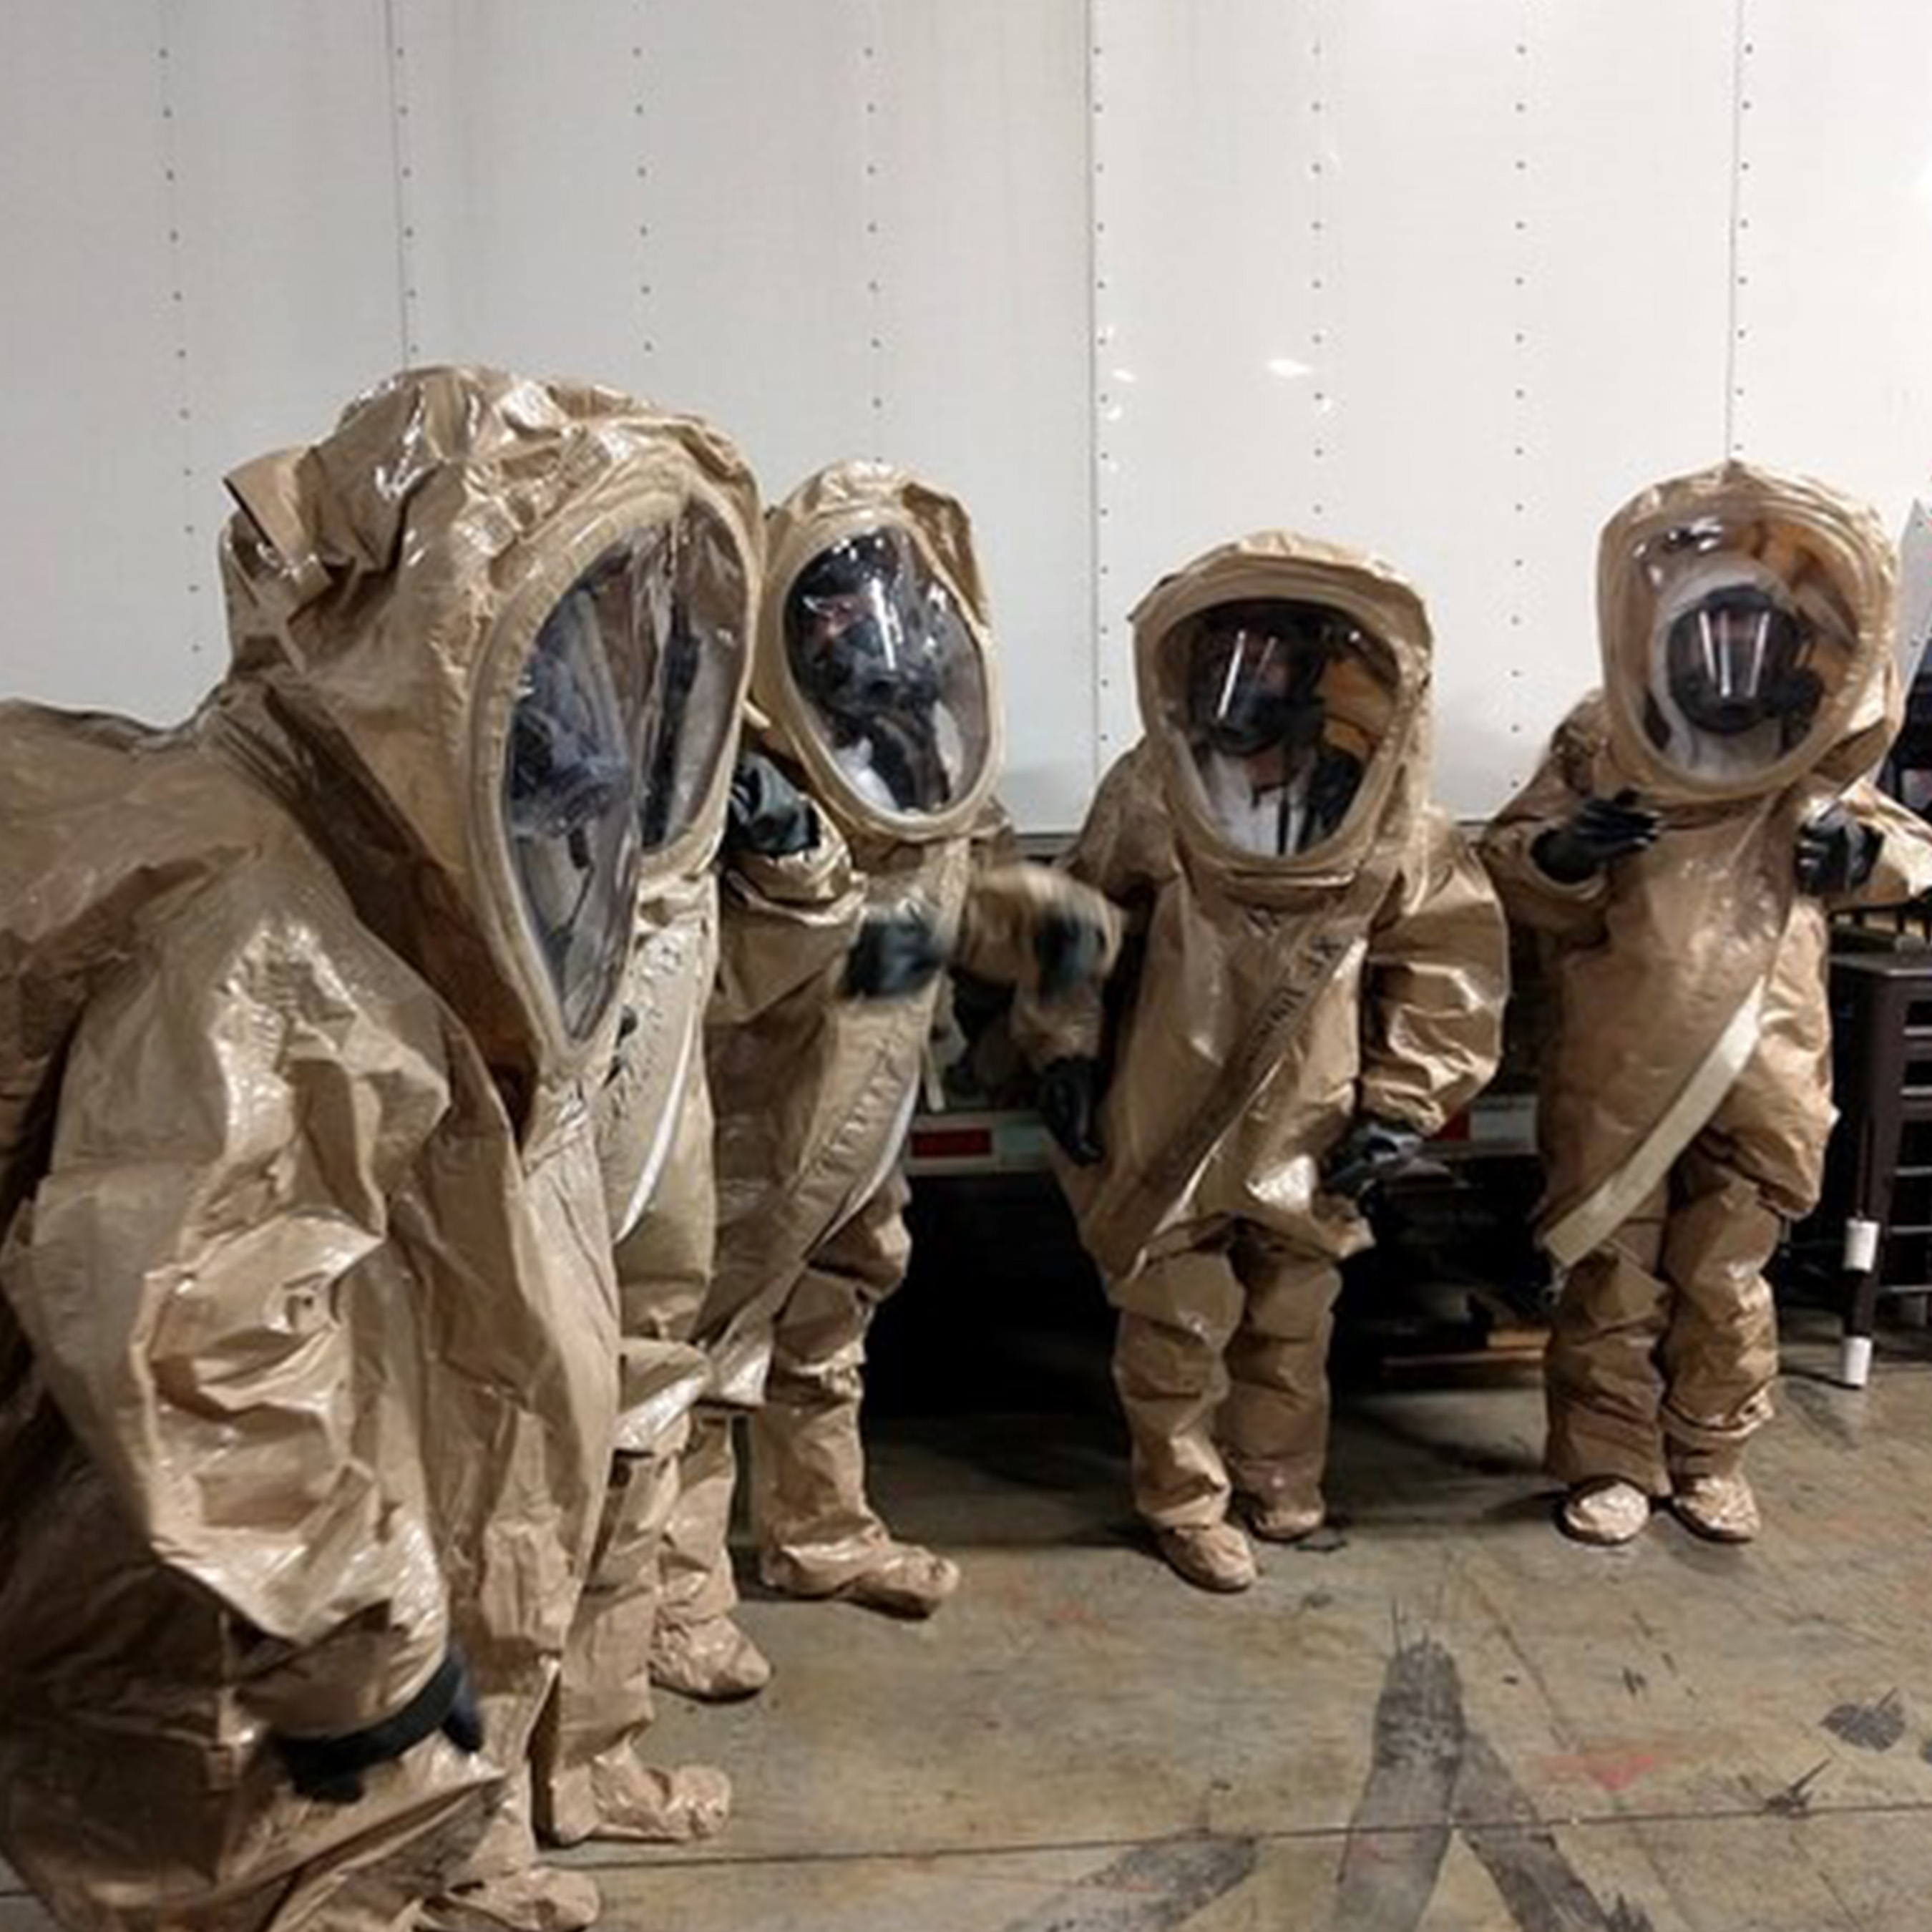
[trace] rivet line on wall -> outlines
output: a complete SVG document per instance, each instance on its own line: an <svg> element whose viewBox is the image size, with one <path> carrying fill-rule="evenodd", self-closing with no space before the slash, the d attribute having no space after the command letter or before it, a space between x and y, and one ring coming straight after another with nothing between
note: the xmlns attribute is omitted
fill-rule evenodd
<svg viewBox="0 0 1932 1932"><path fill-rule="evenodd" d="M416 277L414 171L410 70L404 14L406 0L383 0L390 96L399 335L404 364L414 367L423 360L419 328L419 292Z"/></svg>
<svg viewBox="0 0 1932 1932"><path fill-rule="evenodd" d="M1530 560L1532 411L1534 400L1529 306L1534 230L1532 209L1533 180L1530 134L1533 124L1534 0L1522 0L1512 52L1512 126L1514 134L1507 202L1511 211L1510 316L1511 392L1509 419L1512 486L1511 560L1507 610L1508 626L1520 631L1528 622ZM1522 677L1520 664L1511 664L1511 680ZM1510 730L1520 734L1521 724L1512 719Z"/></svg>
<svg viewBox="0 0 1932 1932"><path fill-rule="evenodd" d="M881 207L880 148L883 82L880 11L876 4L867 4L860 50L863 181L860 202L864 224L863 258L866 278L870 412L874 458L886 458L886 339Z"/></svg>
<svg viewBox="0 0 1932 1932"><path fill-rule="evenodd" d="M1747 237L1751 226L1750 186L1752 164L1748 139L1754 112L1754 64L1756 50L1750 0L1736 0L1734 10L1733 130L1729 226L1729 266L1725 370L1724 440L1727 455L1740 458L1745 451L1741 417L1746 393L1742 371L1743 350L1748 337Z"/></svg>
<svg viewBox="0 0 1932 1932"><path fill-rule="evenodd" d="M1100 140L1107 100L1105 0L1089 0L1088 11L1089 310L1090 478L1094 514L1092 531L1092 630L1095 652L1094 738L1096 772L1119 748L1109 741L1109 698L1114 687L1112 569L1105 538L1111 480L1118 470L1118 458L1108 428L1117 410L1106 370L1113 331L1106 316L1109 275L1109 240L1104 214L1106 166Z"/></svg>
<svg viewBox="0 0 1932 1932"><path fill-rule="evenodd" d="M1336 402L1333 364L1332 249L1330 238L1333 132L1325 62L1324 27L1319 0L1310 0L1309 58L1311 154L1308 289L1308 358L1312 373L1310 390L1311 521L1319 529L1328 520Z"/></svg>
<svg viewBox="0 0 1932 1932"><path fill-rule="evenodd" d="M194 418L190 378L188 308L183 231L171 7L168 0L158 0L157 12L157 71L170 290L170 322L182 492L182 530L186 556L186 586L190 610L190 653L198 657L204 653L202 604L208 562L199 512Z"/></svg>
<svg viewBox="0 0 1932 1932"><path fill-rule="evenodd" d="M633 87L634 177L638 212L636 232L638 244L637 289L639 298L640 331L643 353L648 360L656 355L651 200L653 188L649 150L650 116L648 112L648 0L636 0L631 56Z"/></svg>

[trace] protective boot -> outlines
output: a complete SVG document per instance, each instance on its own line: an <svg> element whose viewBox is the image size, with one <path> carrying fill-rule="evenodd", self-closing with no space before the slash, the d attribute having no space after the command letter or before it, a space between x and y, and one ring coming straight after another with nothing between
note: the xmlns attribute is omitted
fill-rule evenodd
<svg viewBox="0 0 1932 1932"><path fill-rule="evenodd" d="M679 1455L687 1432L682 1417L646 1452L615 1456L590 1576L574 1618L562 1674L532 1742L532 1759L536 1824L545 1841L566 1846L597 1837L682 1844L716 1834L729 1816L730 1784L722 1772L701 1765L658 1768L642 1760L638 1750L653 1718L650 1664L655 1647L662 1534L676 1504Z"/></svg>
<svg viewBox="0 0 1932 1932"><path fill-rule="evenodd" d="M701 1405L693 1414L691 1437L680 1465L680 1491L660 1545L659 1599L650 1654L650 1676L654 1684L700 1702L733 1702L756 1695L770 1682L772 1670L767 1659L731 1616L738 1602L728 1540L737 1468L733 1442L733 1411Z"/></svg>
<svg viewBox="0 0 1932 1932"><path fill-rule="evenodd" d="M1614 1546L1631 1542L1647 1526L1651 1512L1650 1497L1637 1486L1619 1478L1608 1478L1576 1485L1564 1498L1558 1514L1559 1527L1575 1540L1599 1546Z"/></svg>
<svg viewBox="0 0 1932 1932"><path fill-rule="evenodd" d="M1719 1543L1741 1544L1755 1539L1761 1528L1761 1516L1751 1487L1742 1471L1687 1475L1677 1479L1672 1498L1672 1508L1685 1526L1706 1539Z"/></svg>
<svg viewBox="0 0 1932 1932"><path fill-rule="evenodd" d="M1224 1350L1228 1391L1214 1425L1216 1439L1250 1530L1265 1540L1293 1544L1322 1526L1326 1514L1322 1491L1330 1418L1327 1358L1340 1276L1330 1257L1306 1250L1250 1223L1238 1228L1228 1257L1244 1295L1239 1321Z"/></svg>
<svg viewBox="0 0 1932 1932"><path fill-rule="evenodd" d="M868 1502L861 1420L866 1336L878 1307L902 1283L910 1249L902 1212L908 1195L903 1178L895 1173L817 1250L790 1291L774 1332L764 1403L748 1418L752 1526L763 1580L776 1592L802 1598L846 1601L897 1617L930 1616L958 1588L958 1570L946 1558L895 1539Z"/></svg>
<svg viewBox="0 0 1932 1932"><path fill-rule="evenodd" d="M760 1543L760 1576L773 1590L800 1598L844 1601L899 1618L922 1618L932 1615L957 1590L960 1571L951 1561L918 1545L895 1540L866 1500L857 1400L794 1404L769 1400L752 1422L754 1526Z"/></svg>
<svg viewBox="0 0 1932 1932"><path fill-rule="evenodd" d="M920 1546L890 1540L867 1568L827 1593L827 1600L847 1602L902 1618L919 1620L932 1616L956 1590L961 1577L958 1566L950 1560Z"/></svg>
<svg viewBox="0 0 1932 1932"><path fill-rule="evenodd" d="M655 1685L700 1702L732 1702L754 1696L766 1686L773 1674L771 1664L748 1634L730 1616L722 1615L692 1622L662 1624L657 1633L650 1656L650 1675Z"/></svg>
<svg viewBox="0 0 1932 1932"><path fill-rule="evenodd" d="M1253 1535L1264 1540L1283 1544L1295 1544L1322 1527L1327 1517L1325 1510L1319 1503L1306 1506L1284 1502L1270 1504L1251 1498L1244 1500L1244 1513L1248 1529Z"/></svg>
<svg viewBox="0 0 1932 1932"><path fill-rule="evenodd" d="M1184 1580L1204 1591L1224 1594L1238 1592L1251 1587L1258 1580L1258 1570L1248 1538L1234 1525L1222 1522L1207 1524L1156 1527L1154 1534L1156 1547L1166 1562Z"/></svg>
<svg viewBox="0 0 1932 1932"><path fill-rule="evenodd" d="M686 1844L712 1838L729 1820L732 1799L732 1783L724 1771L702 1764L660 1768L634 1760L626 1762L606 1757L591 1768L590 1780L592 1808L585 1829L574 1836L560 1828L550 1834L559 1844L571 1844L588 1837L649 1843Z"/></svg>

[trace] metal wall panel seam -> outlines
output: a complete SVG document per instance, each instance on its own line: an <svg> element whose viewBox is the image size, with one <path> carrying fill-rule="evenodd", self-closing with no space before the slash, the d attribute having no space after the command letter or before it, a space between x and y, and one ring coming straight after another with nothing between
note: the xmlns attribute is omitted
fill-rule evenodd
<svg viewBox="0 0 1932 1932"><path fill-rule="evenodd" d="M1112 338L1103 301L1108 286L1103 176L1106 172L1100 133L1106 106L1104 0L1087 0L1087 128L1089 274L1088 322L1090 460L1091 487L1090 538L1094 766L1096 779L1124 747L1116 741L1110 724L1108 696L1113 686L1108 653L1112 619L1107 596L1112 572L1107 547L1108 479L1117 460L1105 428L1111 398L1102 386L1102 353Z"/></svg>
<svg viewBox="0 0 1932 1932"><path fill-rule="evenodd" d="M182 225L182 198L173 72L173 38L170 0L158 0L156 10L158 95L170 273L170 308L176 379L174 412L179 439L182 532L187 556L185 579L190 622L187 647L191 657L205 655L204 643L198 634L202 617L206 559L199 514L194 413L190 390L189 318Z"/></svg>
<svg viewBox="0 0 1932 1932"><path fill-rule="evenodd" d="M653 248L651 198L652 190L649 139L650 125L646 94L650 70L647 56L649 0L634 0L635 26L632 51L634 88L632 123L636 138L634 179L638 198L637 286L639 297L642 352L648 362L656 356L656 344L651 318L654 304Z"/></svg>
<svg viewBox="0 0 1932 1932"><path fill-rule="evenodd" d="M1312 129L1309 344L1312 378L1310 389L1311 479L1310 519L1316 531L1325 532L1328 522L1328 480L1335 474L1329 463L1340 424L1330 350L1334 328L1330 292L1336 265L1330 230L1331 164L1336 161L1325 57L1324 25L1321 0L1309 0L1310 28L1308 117Z"/></svg>
<svg viewBox="0 0 1932 1932"><path fill-rule="evenodd" d="M1530 206L1531 173L1529 127L1534 74L1532 34L1535 0L1522 0L1513 55L1512 119L1517 136L1511 165L1512 230L1512 289L1508 312L1512 336L1511 468L1514 476L1510 578L1507 598L1508 627L1520 634L1528 622L1527 599L1532 535L1528 464L1533 396L1529 374L1526 297L1534 243ZM1510 682L1518 684L1524 676L1520 658L1508 667Z"/></svg>
<svg viewBox="0 0 1932 1932"><path fill-rule="evenodd" d="M1724 437L1726 454L1737 458L1744 452L1738 406L1745 394L1742 381L1742 345L1746 338L1743 292L1749 284L1744 263L1744 237L1750 224L1744 206L1744 178L1752 166L1746 152L1747 116L1752 112L1750 64L1756 51L1748 0L1734 0L1733 23L1732 141L1728 243L1729 276L1725 368Z"/></svg>
<svg viewBox="0 0 1932 1932"><path fill-rule="evenodd" d="M647 89L651 83L651 62L646 50L650 45L650 0L637 0L631 10L636 20L630 43L630 76L632 80L629 123L637 139L632 178L638 184L638 319L646 362L657 355L657 338L651 328L651 110ZM648 395L652 385L645 385Z"/></svg>
<svg viewBox="0 0 1932 1932"><path fill-rule="evenodd" d="M415 367L422 358L418 323L418 292L415 269L414 163L410 124L411 108L404 14L405 0L383 0L385 36L389 90L396 255L398 331L402 363L405 367Z"/></svg>
<svg viewBox="0 0 1932 1932"><path fill-rule="evenodd" d="M886 446L885 343L884 320L884 249L880 218L880 76L882 63L878 0L863 0L861 50L863 179L860 200L864 226L863 259L867 280L867 312L868 321L869 412L874 460L890 460Z"/></svg>

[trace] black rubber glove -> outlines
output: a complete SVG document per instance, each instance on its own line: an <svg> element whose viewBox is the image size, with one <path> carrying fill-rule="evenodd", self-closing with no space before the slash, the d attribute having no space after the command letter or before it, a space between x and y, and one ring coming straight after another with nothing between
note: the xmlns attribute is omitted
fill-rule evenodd
<svg viewBox="0 0 1932 1932"><path fill-rule="evenodd" d="M731 778L725 836L727 845L763 856L776 857L792 856L812 848L818 842L819 831L815 808L771 760L755 752L741 753Z"/></svg>
<svg viewBox="0 0 1932 1932"><path fill-rule="evenodd" d="M1055 909L1044 914L1034 934L1034 949L1039 969L1038 991L1043 1000L1055 1000L1064 998L1095 975L1106 952L1106 934L1102 925L1069 909Z"/></svg>
<svg viewBox="0 0 1932 1932"><path fill-rule="evenodd" d="M480 1713L460 1652L452 1647L430 1680L400 1712L365 1730L328 1738L280 1736L274 1741L298 1792L310 1798L329 1804L351 1804L363 1796L362 1772L400 1757L416 1744L440 1731L462 1751L472 1754L483 1748L484 1733Z"/></svg>
<svg viewBox="0 0 1932 1932"><path fill-rule="evenodd" d="M1359 1202L1372 1187L1412 1162L1424 1143L1421 1134L1408 1126L1365 1113L1358 1116L1323 1162L1322 1180L1324 1191Z"/></svg>
<svg viewBox="0 0 1932 1932"><path fill-rule="evenodd" d="M1845 893L1863 884L1871 875L1882 842L1882 834L1857 820L1841 806L1835 804L1800 828L1796 841L1796 872L1800 890L1814 896L1826 896Z"/></svg>
<svg viewBox="0 0 1932 1932"><path fill-rule="evenodd" d="M1610 800L1594 796L1586 800L1564 825L1546 831L1535 841L1531 854L1538 867L1552 878L1564 884L1579 884L1605 869L1612 862L1648 846L1658 837L1661 823L1658 814L1640 804L1635 790L1626 789Z"/></svg>
<svg viewBox="0 0 1932 1932"><path fill-rule="evenodd" d="M888 999L907 996L924 988L947 964L948 952L929 914L917 907L868 916L862 923L848 956L843 988L847 996L868 999Z"/></svg>
<svg viewBox="0 0 1932 1932"><path fill-rule="evenodd" d="M1100 1094L1099 1061L1087 1056L1067 1056L1053 1061L1042 1070L1037 1082L1036 1103L1042 1118L1057 1144L1072 1161L1082 1166L1094 1165L1103 1158L1104 1149L1097 1134L1096 1117Z"/></svg>

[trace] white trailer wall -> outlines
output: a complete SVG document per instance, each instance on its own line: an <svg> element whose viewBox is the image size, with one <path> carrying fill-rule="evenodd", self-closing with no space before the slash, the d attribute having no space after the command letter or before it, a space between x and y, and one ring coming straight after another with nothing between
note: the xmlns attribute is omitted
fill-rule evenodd
<svg viewBox="0 0 1932 1932"><path fill-rule="evenodd" d="M1274 522L1309 526L1390 556L1428 594L1439 631L1438 789L1471 815L1498 802L1592 670L1592 554L1603 518L1642 482L1732 452L1833 476L1900 519L1932 462L1932 14L1912 0L15 0L0 10L0 686L48 700L176 716L217 674L225 647L212 558L226 467L323 429L347 397L405 361L470 358L596 376L709 412L743 442L772 496L835 454L888 455L952 485L974 508L999 609L1011 715L1009 799L1030 826L1073 824L1100 767L1135 735L1126 615L1153 578L1210 542Z"/></svg>

